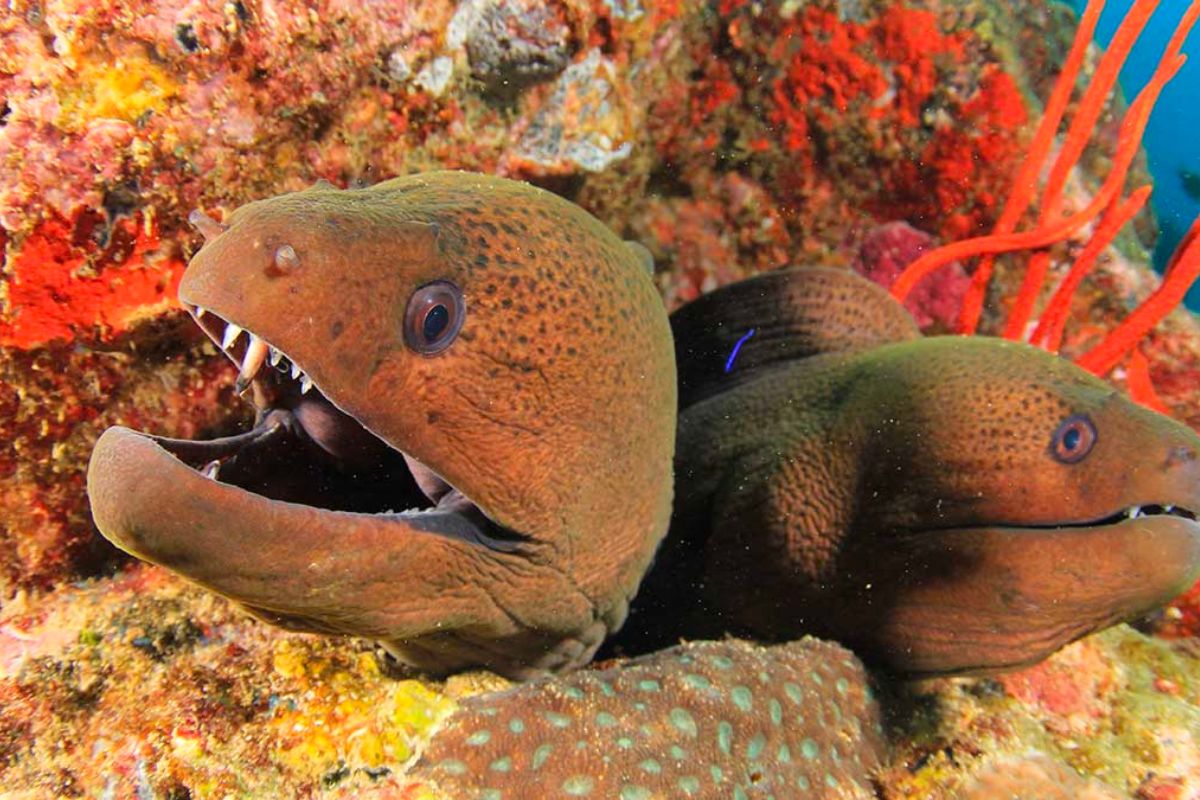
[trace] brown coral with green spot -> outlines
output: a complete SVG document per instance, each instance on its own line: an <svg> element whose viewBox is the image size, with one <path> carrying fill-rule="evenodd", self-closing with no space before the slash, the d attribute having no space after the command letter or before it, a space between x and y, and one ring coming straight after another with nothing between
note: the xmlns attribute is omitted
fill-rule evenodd
<svg viewBox="0 0 1200 800"><path fill-rule="evenodd" d="M425 750L413 774L429 780L453 797L516 798L534 796L582 796L628 800L698 797L872 797L870 776L885 754L878 709L861 665L847 650L830 643L807 639L769 649L734 640L688 643L613 667L583 671L552 681L544 681L465 700Z"/></svg>

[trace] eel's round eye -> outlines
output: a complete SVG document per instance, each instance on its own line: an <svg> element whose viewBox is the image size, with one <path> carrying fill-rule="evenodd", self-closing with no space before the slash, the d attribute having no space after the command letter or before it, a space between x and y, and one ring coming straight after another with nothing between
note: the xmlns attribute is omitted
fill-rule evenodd
<svg viewBox="0 0 1200 800"><path fill-rule="evenodd" d="M418 288L410 298L406 309L403 334L407 346L412 350L423 355L434 355L445 350L457 337L465 318L466 310L461 290L450 281L438 280Z"/></svg>
<svg viewBox="0 0 1200 800"><path fill-rule="evenodd" d="M1070 416L1061 423L1051 439L1050 450L1053 457L1060 462L1067 464L1077 463L1088 455L1097 440L1096 428L1088 416L1081 414Z"/></svg>

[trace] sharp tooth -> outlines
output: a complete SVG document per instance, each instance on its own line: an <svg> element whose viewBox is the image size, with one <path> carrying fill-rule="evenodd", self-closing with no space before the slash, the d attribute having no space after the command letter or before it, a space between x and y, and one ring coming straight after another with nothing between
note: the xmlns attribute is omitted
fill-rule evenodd
<svg viewBox="0 0 1200 800"><path fill-rule="evenodd" d="M212 479L217 479L220 465L220 461L214 460L205 466L201 473L206 477Z"/></svg>
<svg viewBox="0 0 1200 800"><path fill-rule="evenodd" d="M269 350L268 359L271 366L277 366L283 357L281 352L274 347L270 347Z"/></svg>
<svg viewBox="0 0 1200 800"><path fill-rule="evenodd" d="M1130 519L1135 519L1142 516L1142 510L1140 506L1135 506L1128 510L1128 515Z"/></svg>
<svg viewBox="0 0 1200 800"><path fill-rule="evenodd" d="M204 308L200 306L195 306L195 316L197 320L201 319L207 312Z"/></svg>
<svg viewBox="0 0 1200 800"><path fill-rule="evenodd" d="M313 386L312 380L306 375L302 375L300 379L301 389L302 394L306 394Z"/></svg>
<svg viewBox="0 0 1200 800"><path fill-rule="evenodd" d="M235 387L239 394L248 386L262 366L268 354L269 346L255 334L249 333L249 342Z"/></svg>
<svg viewBox="0 0 1200 800"><path fill-rule="evenodd" d="M302 374L302 372L298 366L294 361L291 365L291 371L290 373L292 378L295 379L299 378Z"/></svg>
<svg viewBox="0 0 1200 800"><path fill-rule="evenodd" d="M1169 514L1174 513L1175 508L1172 504L1163 506L1164 513Z"/></svg>
<svg viewBox="0 0 1200 800"><path fill-rule="evenodd" d="M222 344L222 348L226 350L230 349L242 332L244 330L239 326L230 322L226 328L223 337Z"/></svg>

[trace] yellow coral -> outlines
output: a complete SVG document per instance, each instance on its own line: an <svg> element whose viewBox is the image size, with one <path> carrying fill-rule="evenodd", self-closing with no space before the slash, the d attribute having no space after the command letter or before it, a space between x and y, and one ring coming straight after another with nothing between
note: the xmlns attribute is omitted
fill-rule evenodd
<svg viewBox="0 0 1200 800"><path fill-rule="evenodd" d="M283 639L276 644L273 656L273 667L278 674L287 678L298 679L306 675L307 667L306 657L309 653L294 639Z"/></svg>
<svg viewBox="0 0 1200 800"><path fill-rule="evenodd" d="M397 684L392 699L395 706L390 718L393 723L414 733L422 733L453 710L455 704L446 697L431 690L416 680L404 680Z"/></svg>
<svg viewBox="0 0 1200 800"><path fill-rule="evenodd" d="M316 777L341 766L348 769L389 767L395 770L415 753L420 742L428 736L434 726L457 707L453 700L416 680L395 681L383 675L375 658L367 652L346 659L345 652L335 651L331 654L308 640L287 638L276 643L272 663L277 674L297 684L298 694L294 706L282 705L271 723L281 741L275 756L281 765L296 773Z"/></svg>
<svg viewBox="0 0 1200 800"><path fill-rule="evenodd" d="M142 54L134 52L119 56L114 60L84 62L79 69L73 82L60 87L59 98L62 113L59 122L60 127L69 130L81 129L89 120L99 118L116 119L134 123L149 111L159 111L179 90L179 84L159 66Z"/></svg>

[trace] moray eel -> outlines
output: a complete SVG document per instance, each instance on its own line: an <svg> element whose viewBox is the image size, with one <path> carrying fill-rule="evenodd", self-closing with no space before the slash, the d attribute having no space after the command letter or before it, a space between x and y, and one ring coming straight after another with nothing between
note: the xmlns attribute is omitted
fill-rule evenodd
<svg viewBox="0 0 1200 800"><path fill-rule="evenodd" d="M238 385L255 400L259 423L247 433L208 442L172 440L112 427L97 441L89 466L88 489L96 526L117 547L231 598L262 618L290 629L368 637L416 668L439 672L479 665L518 679L578 666L618 627L670 519L677 382L666 312L644 266L644 252L627 246L584 210L547 192L513 181L466 173L436 172L342 192L327 184L240 207L224 224L196 217L207 241L187 268L178 296L202 328L241 368Z"/></svg>
<svg viewBox="0 0 1200 800"><path fill-rule="evenodd" d="M668 542L644 592L648 617L680 619L680 598L692 598L692 634L713 636L728 630L776 640L811 633L839 640L869 661L903 674L920 675L1000 671L1036 662L1077 637L1154 609L1200 577L1200 437L1184 425L1143 407L1068 361L1029 346L987 337L921 337L909 314L879 287L847 271L815 268L774 272L717 290L672 315L682 394L676 462L676 512Z"/></svg>
<svg viewBox="0 0 1200 800"><path fill-rule="evenodd" d="M760 647L734 640L687 643L612 667L587 670L465 700L426 747L410 775L432 783L449 798L591 797L618 800L650 800L654 798L875 798L871 777L886 753L880 713L860 662L842 647L812 638L773 647Z"/></svg>

